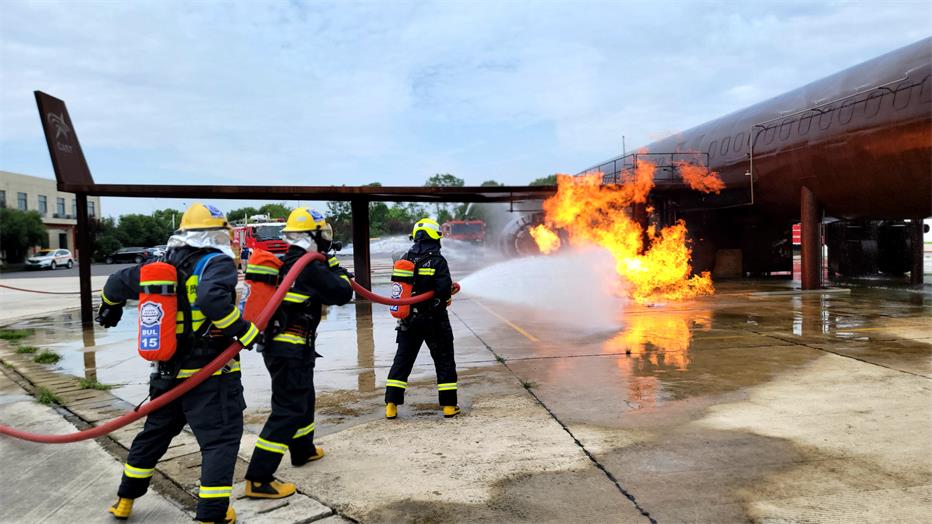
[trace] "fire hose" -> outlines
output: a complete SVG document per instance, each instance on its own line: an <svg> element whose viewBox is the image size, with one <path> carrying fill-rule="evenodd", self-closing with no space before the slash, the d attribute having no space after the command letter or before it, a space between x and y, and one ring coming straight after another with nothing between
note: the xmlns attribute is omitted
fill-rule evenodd
<svg viewBox="0 0 932 524"><path fill-rule="evenodd" d="M20 430L0 424L0 434L28 441L54 444L67 443L96 438L110 433L139 419L177 399L204 381L211 376L242 350L242 345L236 340L213 360L188 379L184 380L172 389L135 409L105 423L82 431L61 435L38 434ZM255 322L258 329L264 329L298 276L307 264L314 260L325 261L321 254L315 252L306 254L297 260ZM351 285L358 295L378 303L393 305L409 305L432 299L434 292L429 292L405 299L393 299L377 295L351 280Z"/></svg>

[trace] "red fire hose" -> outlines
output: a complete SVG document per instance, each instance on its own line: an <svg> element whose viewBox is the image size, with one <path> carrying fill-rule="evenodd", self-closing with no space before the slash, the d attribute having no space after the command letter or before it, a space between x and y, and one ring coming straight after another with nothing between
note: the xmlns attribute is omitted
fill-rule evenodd
<svg viewBox="0 0 932 524"><path fill-rule="evenodd" d="M47 435L23 431L0 424L0 433L19 439L42 443L67 443L100 437L127 425L175 400L207 379L241 351L242 345L238 342L233 342L229 347L194 375L183 381L174 388L134 410L98 426L82 431L61 435ZM293 283L306 265L314 260L325 261L321 253L306 253L297 261L288 273L266 306L261 312L255 323L260 330L264 329ZM352 281L350 282L359 295L370 300L384 304L409 305L432 298L432 292L405 299L391 299L374 294Z"/></svg>

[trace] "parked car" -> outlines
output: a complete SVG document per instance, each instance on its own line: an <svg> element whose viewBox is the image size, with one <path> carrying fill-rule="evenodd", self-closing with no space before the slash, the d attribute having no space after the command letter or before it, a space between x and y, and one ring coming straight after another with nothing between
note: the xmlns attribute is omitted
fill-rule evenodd
<svg viewBox="0 0 932 524"><path fill-rule="evenodd" d="M127 247L118 250L106 256L105 261L108 264L124 262L140 263L155 257L151 248L135 247Z"/></svg>
<svg viewBox="0 0 932 524"><path fill-rule="evenodd" d="M35 255L26 259L26 269L55 269L59 267L65 267L69 269L73 267L74 263L73 257L70 251L66 249L42 249Z"/></svg>

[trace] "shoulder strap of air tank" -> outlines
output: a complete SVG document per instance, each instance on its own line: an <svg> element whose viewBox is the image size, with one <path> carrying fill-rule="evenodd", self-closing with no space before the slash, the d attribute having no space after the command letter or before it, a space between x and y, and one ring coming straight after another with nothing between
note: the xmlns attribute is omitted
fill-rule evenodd
<svg viewBox="0 0 932 524"><path fill-rule="evenodd" d="M192 273L200 279L203 272L210 260L222 255L222 253L216 252L210 252L201 257L196 264Z"/></svg>

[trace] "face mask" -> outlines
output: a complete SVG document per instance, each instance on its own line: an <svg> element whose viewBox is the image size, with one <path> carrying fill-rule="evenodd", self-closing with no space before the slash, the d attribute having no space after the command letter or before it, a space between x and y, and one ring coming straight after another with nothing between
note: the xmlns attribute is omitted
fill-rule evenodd
<svg viewBox="0 0 932 524"><path fill-rule="evenodd" d="M223 228L220 229L178 231L170 237L167 243L167 248L175 248L185 246L196 248L213 248L234 259L235 257L230 245L230 233L228 229Z"/></svg>

